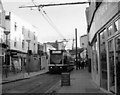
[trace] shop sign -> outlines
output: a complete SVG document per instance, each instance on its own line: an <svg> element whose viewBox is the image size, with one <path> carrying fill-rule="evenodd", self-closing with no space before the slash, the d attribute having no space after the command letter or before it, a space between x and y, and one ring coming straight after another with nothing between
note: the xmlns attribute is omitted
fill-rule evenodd
<svg viewBox="0 0 120 95"><path fill-rule="evenodd" d="M12 50L11 55L12 56L17 55L17 52L13 52Z"/></svg>

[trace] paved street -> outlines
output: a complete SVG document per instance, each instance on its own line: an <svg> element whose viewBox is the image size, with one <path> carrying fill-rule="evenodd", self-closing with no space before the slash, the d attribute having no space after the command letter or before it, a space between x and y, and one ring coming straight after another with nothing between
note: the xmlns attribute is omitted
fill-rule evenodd
<svg viewBox="0 0 120 95"><path fill-rule="evenodd" d="M88 72L87 68L85 69L80 70L76 70L74 69L70 74L70 86L61 86L61 82L59 82L59 85L55 87L52 91L53 92L55 92L55 94L66 93L64 94L73 93L80 93L78 94L83 93L83 94L87 93L89 94L90 93L94 93L95 95L99 93L100 95L100 93L104 95L109 94L110 95L114 95L112 94L111 94L105 91L96 85L93 81L91 77L91 73Z"/></svg>
<svg viewBox="0 0 120 95"><path fill-rule="evenodd" d="M19 81L7 83L3 85L3 93L44 93L48 90L60 80L60 75L43 74L41 75L36 76L29 78L31 79L27 79Z"/></svg>

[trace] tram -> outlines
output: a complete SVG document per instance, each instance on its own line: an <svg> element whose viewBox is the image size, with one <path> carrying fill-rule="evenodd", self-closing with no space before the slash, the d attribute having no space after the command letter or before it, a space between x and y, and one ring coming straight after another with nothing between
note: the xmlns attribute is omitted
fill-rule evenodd
<svg viewBox="0 0 120 95"><path fill-rule="evenodd" d="M68 72L74 69L74 63L72 58L70 54L65 50L50 50L50 57L48 66L50 74L51 73L55 73Z"/></svg>

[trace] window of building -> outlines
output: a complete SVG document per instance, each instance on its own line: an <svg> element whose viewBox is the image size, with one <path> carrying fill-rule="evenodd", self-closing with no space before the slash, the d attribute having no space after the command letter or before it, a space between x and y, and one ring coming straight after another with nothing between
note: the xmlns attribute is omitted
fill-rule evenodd
<svg viewBox="0 0 120 95"><path fill-rule="evenodd" d="M15 38L14 43L14 47L16 47L17 46L16 37Z"/></svg>
<svg viewBox="0 0 120 95"><path fill-rule="evenodd" d="M24 39L22 42L22 49L24 49L24 44L25 46L24 41Z"/></svg>
<svg viewBox="0 0 120 95"><path fill-rule="evenodd" d="M2 67L3 64L4 66L4 56L0 56L0 63L1 61L0 66Z"/></svg>
<svg viewBox="0 0 120 95"><path fill-rule="evenodd" d="M117 91L119 94L120 90L120 36L118 36L115 40L115 44L116 42L115 47L116 47L115 50L116 56L115 54L116 60L115 59L116 63L115 61L116 64L116 73L117 79L116 77L117 85Z"/></svg>
<svg viewBox="0 0 120 95"><path fill-rule="evenodd" d="M117 32L118 30L118 19L114 24L114 31Z"/></svg>
<svg viewBox="0 0 120 95"><path fill-rule="evenodd" d="M30 39L30 30L28 30L28 36Z"/></svg>
<svg viewBox="0 0 120 95"><path fill-rule="evenodd" d="M6 20L10 20L10 16L8 15L6 16L5 17Z"/></svg>
<svg viewBox="0 0 120 95"><path fill-rule="evenodd" d="M35 51L35 42L34 44L34 53Z"/></svg>
<svg viewBox="0 0 120 95"><path fill-rule="evenodd" d="M16 40L14 43L14 47L18 46L16 44Z"/></svg>
<svg viewBox="0 0 120 95"><path fill-rule="evenodd" d="M113 91L112 87L113 89L115 86L114 73L115 72L114 69L114 49L113 40L110 40L108 43L108 51L109 65L109 69L110 73L109 71L110 77L110 91Z"/></svg>
<svg viewBox="0 0 120 95"><path fill-rule="evenodd" d="M106 42L105 38L106 38L105 36L103 40L103 35L106 34L106 29L102 31L99 36L100 38L100 45L99 43L100 51L100 55L99 53L100 57L100 61L101 73L101 84L100 82L101 87L105 88L106 90L107 88L107 57L106 46Z"/></svg>
<svg viewBox="0 0 120 95"><path fill-rule="evenodd" d="M17 23L15 21L14 26L14 30L17 31Z"/></svg>
<svg viewBox="0 0 120 95"><path fill-rule="evenodd" d="M84 43L81 44L84 45Z"/></svg>
<svg viewBox="0 0 120 95"><path fill-rule="evenodd" d="M114 34L113 25L110 25L110 27L108 27L108 37Z"/></svg>
<svg viewBox="0 0 120 95"><path fill-rule="evenodd" d="M98 49L97 44L98 43L97 40L97 38L94 42L93 47L92 45L92 49L93 53L92 52L93 60L93 71L97 73L98 75L98 57L97 53Z"/></svg>

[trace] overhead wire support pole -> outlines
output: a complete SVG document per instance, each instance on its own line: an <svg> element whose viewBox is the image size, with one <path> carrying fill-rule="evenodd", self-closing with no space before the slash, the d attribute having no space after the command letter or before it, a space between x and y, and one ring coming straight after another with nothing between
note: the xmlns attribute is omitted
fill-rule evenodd
<svg viewBox="0 0 120 95"><path fill-rule="evenodd" d="M78 60L77 55L77 28L75 28L75 35L76 39L75 37L76 41L76 67L77 65Z"/></svg>

